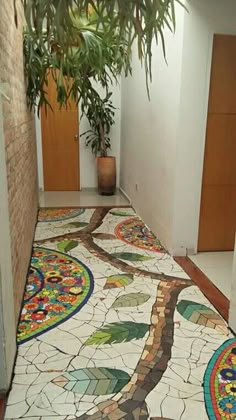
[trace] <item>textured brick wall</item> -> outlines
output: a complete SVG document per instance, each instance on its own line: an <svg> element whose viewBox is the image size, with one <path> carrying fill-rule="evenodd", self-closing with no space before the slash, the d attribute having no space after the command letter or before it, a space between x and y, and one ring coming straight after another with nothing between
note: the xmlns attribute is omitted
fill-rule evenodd
<svg viewBox="0 0 236 420"><path fill-rule="evenodd" d="M34 120L32 113L27 109L23 65L22 40L23 16L23 12L21 4L21 0L16 0L18 23L18 27L16 27L14 16L14 2L7 0L0 0L0 74L1 82L5 82L8 84L7 93L10 99L10 103L4 100L3 109L4 127L6 154L9 210L11 237L12 260L14 284L15 316L17 321L21 304L30 256L37 212L38 201L36 147Z"/></svg>

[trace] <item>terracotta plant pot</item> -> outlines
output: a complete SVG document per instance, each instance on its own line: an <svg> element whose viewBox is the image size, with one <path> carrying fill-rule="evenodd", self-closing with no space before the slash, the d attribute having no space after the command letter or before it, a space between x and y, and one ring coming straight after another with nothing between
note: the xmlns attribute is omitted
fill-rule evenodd
<svg viewBox="0 0 236 420"><path fill-rule="evenodd" d="M108 157L98 157L97 160L98 182L98 190L100 194L105 195L112 195L115 193L116 187L116 161L115 157L111 156L106 156Z"/></svg>

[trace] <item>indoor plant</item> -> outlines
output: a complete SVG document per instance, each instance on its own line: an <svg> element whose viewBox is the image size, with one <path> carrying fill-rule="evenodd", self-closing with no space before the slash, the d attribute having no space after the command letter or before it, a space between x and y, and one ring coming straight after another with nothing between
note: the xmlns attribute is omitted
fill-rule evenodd
<svg viewBox="0 0 236 420"><path fill-rule="evenodd" d="M74 79L72 93L76 97L86 95L86 78L91 76L102 83L106 83L109 78L108 69L113 75L119 75L124 69L126 75L130 70L130 60L132 45L137 39L138 56L143 63L147 78L151 78L151 64L153 39L161 43L165 55L165 45L164 28L175 31L175 4L182 4L180 0L163 0L159 1L135 0L98 0L23 0L27 27L27 31L25 39L25 64L26 76L28 81L27 92L28 101L31 107L37 104L41 107L47 102L44 92L47 81L47 71L49 67L54 70L55 77L58 93L58 102L66 105L69 93L62 82L64 76ZM101 39L109 48L103 51L99 44ZM84 25L84 19L89 21ZM77 47L77 52L72 48Z"/></svg>
<svg viewBox="0 0 236 420"><path fill-rule="evenodd" d="M94 82L100 85L107 90L110 84L118 81L121 71L125 74L131 73L131 53L127 51L127 41L125 37L120 37L117 31L109 33L105 23L99 30L97 27L97 17L96 13L91 13L90 16L79 16L74 12L72 16L71 38L66 38L66 45L61 46L60 35L63 29L52 31L48 35L45 27L40 37L37 31L27 26L24 33L24 42L25 72L27 83L27 97L30 108L38 107L38 112L43 105L51 105L48 101L45 86L47 86L49 70L53 77L56 87L58 104L67 106L67 101L70 96L77 102L89 103L91 97L96 94L93 87Z"/></svg>
<svg viewBox="0 0 236 420"><path fill-rule="evenodd" d="M90 129L80 135L85 137L85 144L91 147L92 151L97 157L98 185L99 194L110 195L114 194L116 189L116 161L114 156L108 156L107 152L111 147L111 141L109 136L111 128L115 121L114 117L115 115L115 108L112 104L111 97L112 93L108 92L103 100L98 94L94 89L92 97L90 94L89 100L86 104L82 103L82 115L85 114L90 124Z"/></svg>
<svg viewBox="0 0 236 420"><path fill-rule="evenodd" d="M27 94L28 102L31 108L38 104L38 110L48 102L45 93L45 85L47 85L48 69L53 73L57 91L57 101L62 105L67 105L68 98L72 95L75 101L82 100L89 113L90 97L94 96L93 80L99 83L107 90L110 84L121 75L131 73L131 54L133 43L137 40L138 58L144 63L147 85L151 77L151 65L153 40L161 43L165 56L165 42L164 31L167 27L171 31L175 31L175 4L182 4L180 0L159 0L155 1L143 0L59 0L23 0L27 26L24 39L25 71L27 82Z"/></svg>

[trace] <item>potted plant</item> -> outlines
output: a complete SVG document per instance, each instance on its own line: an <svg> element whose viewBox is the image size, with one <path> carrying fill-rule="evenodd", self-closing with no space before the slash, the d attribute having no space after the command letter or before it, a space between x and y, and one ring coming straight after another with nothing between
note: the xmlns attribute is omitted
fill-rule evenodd
<svg viewBox="0 0 236 420"><path fill-rule="evenodd" d="M92 151L97 157L98 188L99 193L105 195L114 195L116 188L116 160L114 156L108 156L108 149L111 149L111 141L109 136L112 125L114 125L115 108L112 104L111 98L112 94L111 91L107 93L104 99L101 98L95 90L87 102L82 104L82 115L85 114L90 124L90 129L81 134L81 137L85 136L85 145L91 147Z"/></svg>

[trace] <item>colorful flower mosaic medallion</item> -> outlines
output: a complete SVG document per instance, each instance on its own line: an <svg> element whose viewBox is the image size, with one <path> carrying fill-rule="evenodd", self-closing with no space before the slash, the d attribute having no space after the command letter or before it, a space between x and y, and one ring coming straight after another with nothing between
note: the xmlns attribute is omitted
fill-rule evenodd
<svg viewBox="0 0 236 420"><path fill-rule="evenodd" d="M204 378L204 389L206 409L210 420L229 420L236 419L236 338L228 340L220 346L211 359L208 365Z"/></svg>
<svg viewBox="0 0 236 420"><path fill-rule="evenodd" d="M78 209L68 208L43 208L39 210L38 219L39 222L54 222L61 221L76 217L84 213L85 209L76 208Z"/></svg>
<svg viewBox="0 0 236 420"><path fill-rule="evenodd" d="M136 218L130 218L122 222L116 226L115 231L116 236L121 240L129 244L137 247L143 249L156 252L164 252L164 249L159 241L148 228L140 219L135 217Z"/></svg>
<svg viewBox="0 0 236 420"><path fill-rule="evenodd" d="M45 248L34 248L24 297L23 308L18 328L18 343L21 344L45 332L63 322L79 311L88 300L93 290L94 285L93 276L91 272L85 265L75 258L54 250L50 250Z"/></svg>

